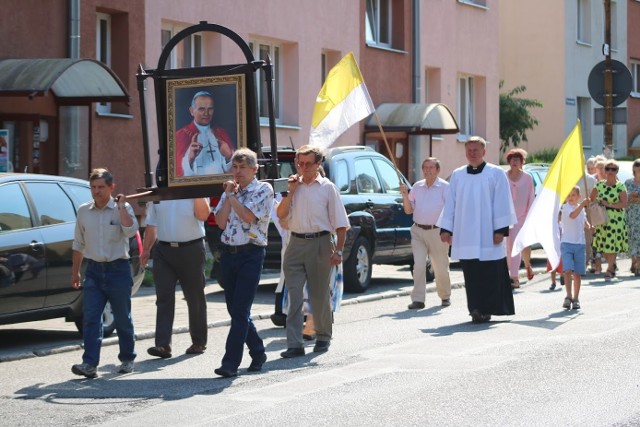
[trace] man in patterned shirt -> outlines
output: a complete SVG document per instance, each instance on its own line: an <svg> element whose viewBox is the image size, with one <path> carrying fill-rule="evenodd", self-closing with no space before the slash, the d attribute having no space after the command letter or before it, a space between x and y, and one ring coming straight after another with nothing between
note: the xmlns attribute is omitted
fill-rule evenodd
<svg viewBox="0 0 640 427"><path fill-rule="evenodd" d="M256 177L258 167L256 153L246 148L240 148L234 152L231 161L234 180L223 183L224 192L215 210L216 222L223 231L221 236L222 250L221 265L227 309L231 319L231 326L226 342L225 351L220 368L214 369L216 374L226 378L237 376L237 371L242 359L244 343L246 343L252 360L247 370L251 372L260 371L266 359L265 348L250 317L251 307L258 287L267 245L267 234L274 194L270 184L258 181Z"/></svg>

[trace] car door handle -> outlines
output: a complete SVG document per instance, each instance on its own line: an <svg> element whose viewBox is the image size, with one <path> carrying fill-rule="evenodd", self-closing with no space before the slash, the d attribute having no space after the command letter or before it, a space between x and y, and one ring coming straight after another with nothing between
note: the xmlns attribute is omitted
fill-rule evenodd
<svg viewBox="0 0 640 427"><path fill-rule="evenodd" d="M41 242L35 241L31 241L29 244L30 249L33 251L41 251L43 247L43 243Z"/></svg>

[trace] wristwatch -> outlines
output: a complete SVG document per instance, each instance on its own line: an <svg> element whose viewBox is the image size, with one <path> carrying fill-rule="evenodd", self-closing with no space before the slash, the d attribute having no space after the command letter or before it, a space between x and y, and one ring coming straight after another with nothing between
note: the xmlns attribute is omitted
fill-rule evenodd
<svg viewBox="0 0 640 427"><path fill-rule="evenodd" d="M336 254L341 257L343 256L343 252L342 250L339 250L335 251L335 253Z"/></svg>

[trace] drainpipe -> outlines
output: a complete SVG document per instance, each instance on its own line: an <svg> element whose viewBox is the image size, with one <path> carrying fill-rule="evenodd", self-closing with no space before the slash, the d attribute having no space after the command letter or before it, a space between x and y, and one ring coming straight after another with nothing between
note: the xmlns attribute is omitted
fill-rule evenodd
<svg viewBox="0 0 640 427"><path fill-rule="evenodd" d="M420 52L421 43L420 26L420 0L413 0L413 10L412 35L413 39L412 48L412 62L413 76L412 83L413 103L420 103L421 81L421 75Z"/></svg>
<svg viewBox="0 0 640 427"><path fill-rule="evenodd" d="M413 0L412 11L413 12L412 27L412 103L420 103L421 97L421 70L420 51L421 47L420 8L420 0ZM420 145L420 137L416 135L408 135L408 146L406 152L409 157L409 161L407 174L410 180L414 181L419 178L416 170L419 163L420 157L424 157ZM415 147L416 150L410 149ZM431 151L428 155L431 156Z"/></svg>
<svg viewBox="0 0 640 427"><path fill-rule="evenodd" d="M68 13L69 17L68 28L69 37L68 46L68 54L69 58L80 58L80 0L68 0Z"/></svg>
<svg viewBox="0 0 640 427"><path fill-rule="evenodd" d="M66 106L70 113L66 115L65 123L60 123L60 129L66 128L68 132L64 135L59 131L60 142L59 140L60 147L59 154L65 157L59 160L59 164L60 168L59 173L65 175L78 177L79 171L75 165L80 165L80 155L81 151L80 144L80 108L90 108L91 107L70 106ZM68 0L68 57L74 59L80 58L80 0ZM58 107L58 120L60 121L60 107Z"/></svg>

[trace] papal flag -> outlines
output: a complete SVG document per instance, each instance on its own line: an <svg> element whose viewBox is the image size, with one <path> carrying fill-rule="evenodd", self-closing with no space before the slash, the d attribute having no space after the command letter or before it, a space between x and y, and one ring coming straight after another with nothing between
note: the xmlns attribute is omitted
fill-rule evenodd
<svg viewBox="0 0 640 427"><path fill-rule="evenodd" d="M543 183L542 188L529 211L522 228L516 237L513 245L512 256L535 243L540 243L545 251L553 270L557 267L560 261L560 237L558 220L559 208L574 187L584 175L585 168L580 125L579 121L564 142L552 164Z"/></svg>
<svg viewBox="0 0 640 427"><path fill-rule="evenodd" d="M317 97L312 120L309 144L325 148L333 144L338 137L354 124L373 113L375 109L368 92L358 66L352 53L348 53L336 66L331 69Z"/></svg>

